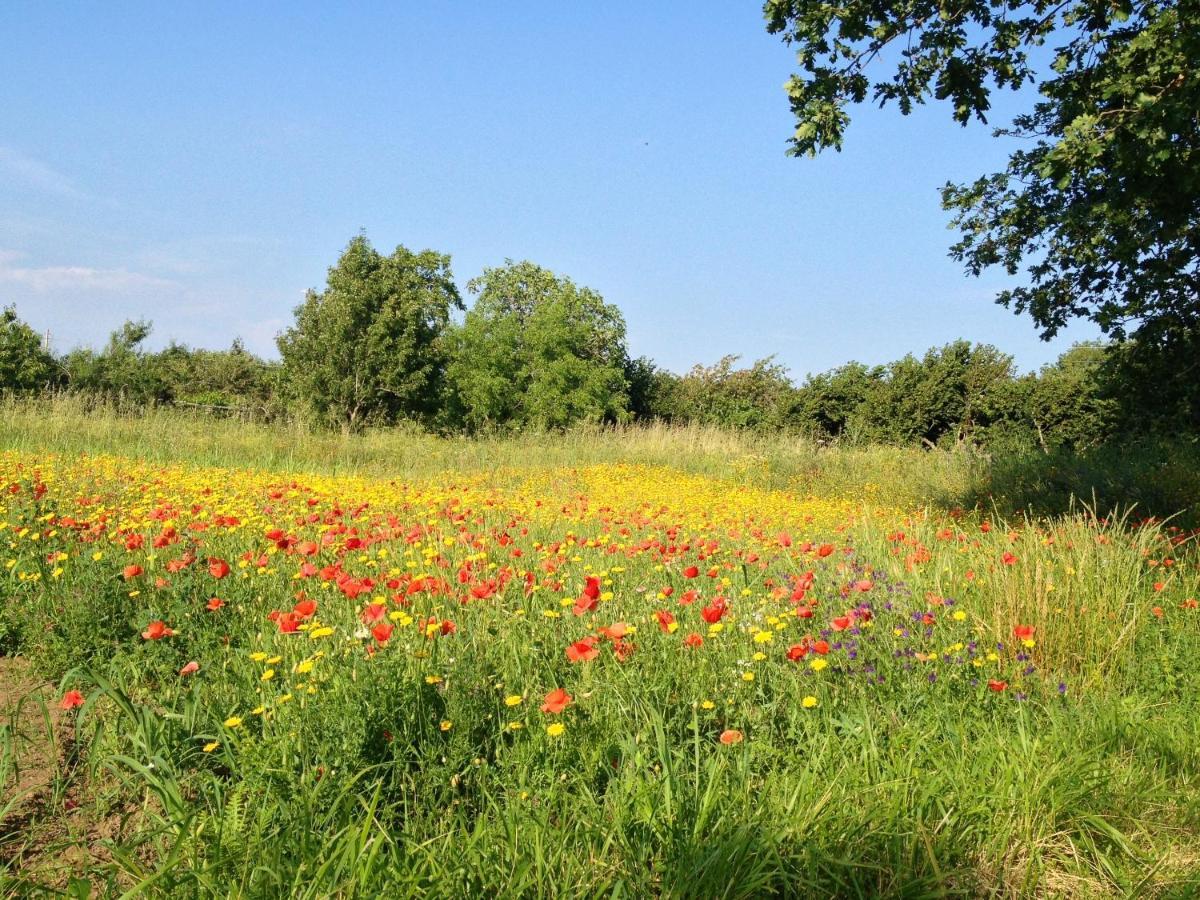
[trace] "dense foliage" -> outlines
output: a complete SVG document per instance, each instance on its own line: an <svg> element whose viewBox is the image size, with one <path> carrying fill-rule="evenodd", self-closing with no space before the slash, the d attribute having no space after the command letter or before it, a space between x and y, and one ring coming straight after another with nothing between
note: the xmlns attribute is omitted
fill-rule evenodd
<svg viewBox="0 0 1200 900"><path fill-rule="evenodd" d="M1199 343L1182 332L1173 333L1170 347L1141 339L1077 345L1038 373L1019 374L1010 357L992 346L959 341L880 366L852 362L795 383L785 368L769 357L743 366L733 354L680 375L629 354L623 314L594 290L525 260L486 270L467 285L477 299L461 320L452 315L463 308L446 255L398 248L386 257L358 235L329 272L325 292L311 291L296 311L295 324L279 337L282 363L257 359L237 341L226 351L195 349L173 343L156 352L145 349L150 323L126 322L101 349L79 348L56 360L11 309L5 311L0 337L0 392L64 391L128 407L166 403L258 420L291 419L350 431L405 422L446 433L557 429L574 425L653 421L799 433L824 441L905 446L1087 451L1116 439L1155 436L1194 438L1200 429Z"/></svg>
<svg viewBox="0 0 1200 900"><path fill-rule="evenodd" d="M400 418L423 419L433 416L440 405L446 359L441 339L449 323L451 311L463 307L452 277L449 257L427 250L417 254L401 246L385 258L361 235L352 240L329 273L325 292L310 291L295 313L295 325L277 339L283 362L281 387L291 403L320 423L354 428L369 423L386 423Z"/></svg>

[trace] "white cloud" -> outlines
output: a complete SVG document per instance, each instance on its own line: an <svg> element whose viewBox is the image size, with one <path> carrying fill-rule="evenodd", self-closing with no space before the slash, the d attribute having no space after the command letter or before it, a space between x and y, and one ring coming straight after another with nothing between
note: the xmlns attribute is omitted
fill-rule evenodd
<svg viewBox="0 0 1200 900"><path fill-rule="evenodd" d="M0 145L0 172L28 186L38 190L64 197L81 197L83 194L68 177L39 160L32 158L9 146Z"/></svg>
<svg viewBox="0 0 1200 900"><path fill-rule="evenodd" d="M119 292L153 289L174 289L179 286L176 282L150 275L121 268L108 269L74 265L33 267L16 265L23 255L16 252L0 250L0 283L21 285L36 293L45 293L65 290L78 291Z"/></svg>

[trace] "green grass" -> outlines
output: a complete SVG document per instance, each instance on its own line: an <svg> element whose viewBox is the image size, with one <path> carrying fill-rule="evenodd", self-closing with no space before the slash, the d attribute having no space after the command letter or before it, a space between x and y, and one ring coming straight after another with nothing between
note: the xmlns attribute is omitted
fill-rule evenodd
<svg viewBox="0 0 1200 900"><path fill-rule="evenodd" d="M0 446L22 452L0 466L1 522L0 638L52 681L45 720L63 689L77 686L88 700L46 733L62 743L54 786L18 831L0 835L0 877L13 895L41 890L135 896L495 896L1186 897L1200 893L1200 615L1196 551L1180 530L1127 515L1101 520L1084 509L1030 519L990 506L953 516L997 465L984 457L887 449L820 448L794 439L663 428L582 431L467 442L392 431L348 438L151 411L135 419L58 405L8 408L0 423ZM471 603L418 591L393 637L369 659L355 633L364 601L292 576L301 558L278 553L259 566L270 522L300 537L320 538L321 524L300 522L313 510L372 535L395 513L382 543L342 550L343 533L316 558L354 572L438 570L478 585L506 565L564 584L526 598L518 579ZM874 612L853 649L832 649L824 672L785 659L786 647L863 598ZM578 495L610 496L609 474L631 463L669 467L647 471L646 495L671 497L672 512L577 511ZM601 640L598 660L576 665L563 656L566 644L620 618L638 628L624 662ZM722 565L736 617L717 635L698 616L716 583L680 574L689 563ZM315 596L332 636L281 635L266 612L290 609L299 588ZM771 624L794 607L764 581L786 584L811 569L816 616ZM596 613L571 614L587 571L604 569L613 583ZM666 557L606 552L610 544L652 534L688 547ZM730 530L701 484L767 522ZM203 522L237 509L247 522L190 532L184 498L197 502ZM431 483L427 496L336 480L330 475ZM575 702L559 717L537 711L544 692L565 686ZM20 747L0 728L0 775L12 784ZM426 639L414 630L428 616L457 621L457 633ZM63 517L95 519L104 509L113 515L89 542ZM149 621L162 618L179 633L159 641L140 638ZM840 497L863 501L863 512L834 525ZM181 540L153 550L150 540L177 519ZM210 556L234 563L232 577L216 581L205 565ZM199 561L153 586L187 547ZM1036 626L1034 648L1014 644L1014 624ZM668 609L683 626L674 634L657 627L656 612ZM799 546L804 539L837 545L826 558ZM705 590L694 606L678 602L689 584ZM124 455L111 469L82 454ZM702 649L683 648L683 634L704 633ZM270 494L297 480L310 494ZM722 544L717 556L699 558L709 538ZM725 728L743 732L741 743L721 744ZM189 678L177 674L193 658L202 668ZM133 533L146 535L144 548L125 549ZM204 605L216 593L227 603L215 613ZM743 549L771 561L759 570ZM130 561L147 572L123 579ZM405 537L424 525L420 547Z"/></svg>

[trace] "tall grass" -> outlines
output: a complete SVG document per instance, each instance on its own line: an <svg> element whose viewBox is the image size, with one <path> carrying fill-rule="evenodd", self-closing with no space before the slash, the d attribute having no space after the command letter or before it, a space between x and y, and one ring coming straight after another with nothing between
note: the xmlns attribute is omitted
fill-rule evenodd
<svg viewBox="0 0 1200 900"><path fill-rule="evenodd" d="M815 496L866 496L888 506L973 509L1010 516L1062 514L1080 503L1094 504L1102 515L1134 509L1134 516L1174 517L1183 526L1200 525L1200 445L1147 443L1098 451L1090 455L1027 453L994 457L977 451L823 445L802 436L663 424L574 428L563 433L522 433L479 438L434 436L413 427L378 429L356 434L312 430L297 422L257 423L169 407L124 408L67 395L26 401L0 397L0 446L77 453L115 453L151 460L284 471L392 477L419 477L443 471L487 471L631 462L670 466L687 472Z"/></svg>
<svg viewBox="0 0 1200 900"><path fill-rule="evenodd" d="M0 631L54 682L86 692L86 705L69 713L82 758L63 759L27 834L0 843L0 888L19 895L53 887L71 895L240 897L512 896L1181 897L1200 895L1200 615L1197 558L1182 534L1098 507L1030 510L1002 499L999 462L971 453L823 446L784 436L653 426L465 440L397 429L350 436L194 417L169 409L86 409L70 398L0 409L0 447L24 451L0 485L19 489L0 498ZM443 472L527 472L544 507L521 492L342 495L342 480L286 494L246 469L419 481ZM365 606L388 576L444 571L453 592L385 598L398 630L378 647L361 633ZM264 537L273 526L322 543L312 558L380 576L369 594L349 599ZM804 631L844 640L832 617L868 599L860 644L831 649L827 671L787 655ZM572 664L563 648L617 619L634 626L632 655ZM284 633L267 613L292 608L299 588L317 598L328 634ZM508 565L563 583L525 594L520 576L480 603L462 593ZM228 468L215 473L121 464L88 470L77 453ZM586 573L603 570L611 583L597 611L574 615ZM101 837L57 826L68 795L92 823L119 821ZM23 464L50 451L67 457L42 493ZM710 631L698 609L717 592L731 596L736 616ZM17 743L0 728L0 793L15 782ZM798 617L788 594L810 569L817 616ZM865 501L854 521L805 518L847 496ZM568 687L575 702L560 719L538 710L550 686ZM651 532L676 548L641 553L635 520L658 516ZM577 495L622 497L625 504L568 517ZM178 633L159 641L141 636L149 621L164 618ZM749 503L744 524L732 527L716 513ZM178 524L179 542L155 548L152 539ZM210 574L212 557L235 563L227 577ZM1016 623L1036 628L1031 647L1014 637ZM681 603L685 586L702 585L702 601ZM690 629L705 637L694 653L681 640ZM629 486L645 470L667 483ZM442 638L436 624L450 616L460 627ZM210 511L244 520L213 528ZM385 509L349 502L401 497ZM187 547L195 564L169 569ZM100 509L115 517L88 531ZM657 616L672 610L678 633Z"/></svg>

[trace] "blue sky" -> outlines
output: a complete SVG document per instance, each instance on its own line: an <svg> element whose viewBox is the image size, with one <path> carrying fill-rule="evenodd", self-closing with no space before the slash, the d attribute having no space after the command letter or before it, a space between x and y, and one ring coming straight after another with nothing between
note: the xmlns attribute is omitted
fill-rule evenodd
<svg viewBox="0 0 1200 900"><path fill-rule="evenodd" d="M0 305L15 302L20 316L53 334L57 349L100 342L127 317L154 320L156 340L222 348L236 335L267 356L306 288L320 285L343 245L362 228L382 251L399 244L449 253L460 285L485 267L525 257L598 290L627 316L630 350L677 371L734 352L749 360L773 354L798 378L854 359L876 364L961 337L996 344L1029 370L1096 332L1081 324L1047 345L1029 323L991 302L1004 277L967 278L945 252L954 237L938 204L938 187L1001 168L1008 150L981 124L963 130L936 102L907 118L866 106L855 110L845 149L810 161L784 155L793 124L782 85L794 69L792 51L766 32L756 2L623 3L51 4L13 1L0 8ZM998 97L993 125L1006 122L1019 98Z"/></svg>

